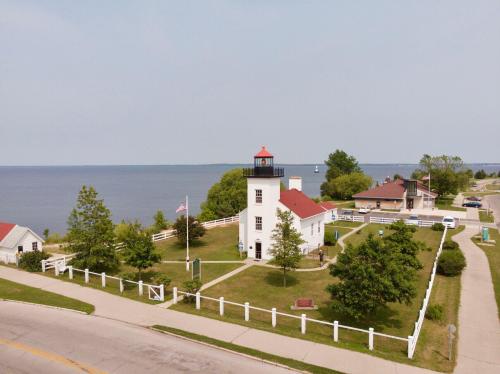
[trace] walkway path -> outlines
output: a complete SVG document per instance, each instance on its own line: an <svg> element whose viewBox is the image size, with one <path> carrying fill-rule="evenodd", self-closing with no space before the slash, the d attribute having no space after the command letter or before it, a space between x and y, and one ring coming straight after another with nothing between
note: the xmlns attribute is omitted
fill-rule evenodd
<svg viewBox="0 0 500 374"><path fill-rule="evenodd" d="M459 334L456 374L500 374L500 328L491 275L487 258L483 251L469 239L478 232L476 227L466 227L466 229L452 238L460 245L466 258L467 266L462 274L461 283L461 296L459 314Z"/></svg>
<svg viewBox="0 0 500 374"><path fill-rule="evenodd" d="M359 374L371 373L376 374L396 373L401 374L428 374L436 372L387 360L361 353L254 329L243 326L166 309L117 296L95 289L36 274L29 273L6 267L0 265L0 277L78 299L95 305L95 315L143 326L151 326L157 324L168 326L267 352L273 354L294 359L348 373Z"/></svg>

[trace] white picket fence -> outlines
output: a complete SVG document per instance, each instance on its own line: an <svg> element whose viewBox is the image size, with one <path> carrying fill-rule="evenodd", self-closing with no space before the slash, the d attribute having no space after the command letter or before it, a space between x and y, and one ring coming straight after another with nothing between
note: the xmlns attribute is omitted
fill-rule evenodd
<svg viewBox="0 0 500 374"><path fill-rule="evenodd" d="M413 355L416 348L419 336L425 317L426 310L429 302L435 278L437 267L438 261L442 251L443 246L446 236L448 228L446 226L441 239L440 245L435 258L428 285L423 302L422 301L422 306L419 312L418 318L415 324L412 341L409 341L408 350L408 357L413 359Z"/></svg>
<svg viewBox="0 0 500 374"><path fill-rule="evenodd" d="M400 220L395 218L381 217L376 217L370 216L370 223L387 224L391 224L398 220Z"/></svg>
<svg viewBox="0 0 500 374"><path fill-rule="evenodd" d="M237 214L236 216L220 219L204 222L201 223L206 229L222 225L225 225L230 223L239 222L239 217ZM154 241L158 241L168 239L173 237L176 235L175 230L168 230L155 234L152 235L152 240Z"/></svg>
<svg viewBox="0 0 500 374"><path fill-rule="evenodd" d="M337 220L343 221L358 222L363 222L365 221L365 217L364 216L346 215L338 215L337 218Z"/></svg>
<svg viewBox="0 0 500 374"><path fill-rule="evenodd" d="M400 218L379 217L375 217L371 216L370 219L370 223L385 224L391 224L402 219ZM425 220L418 220L418 224L414 226L425 227L430 227L435 223L437 223L435 221ZM412 225L415 223L411 223L407 220L403 220L407 225Z"/></svg>
<svg viewBox="0 0 500 374"><path fill-rule="evenodd" d="M254 310L271 314L271 323L272 327L276 327L277 323L277 317L280 316L301 320L301 334L306 334L307 326L307 322L330 326L332 330L332 337L335 343L339 341L339 329L349 330L367 334L368 340L368 346L369 350L374 350L374 336L378 336L406 342L408 347L408 358L410 350L410 344L413 344L411 336L406 338L375 332L373 328L366 330L345 325L341 325L338 321L329 322L310 318L308 318L306 314L296 315L280 312L278 312L276 308L268 309L252 306L247 301L243 304L225 300L224 297L216 298L201 295L200 292L194 294L178 290L176 286L173 289L173 305L179 301L179 295L190 296L195 297L195 309L201 310L201 299L213 301L219 303L219 312L220 316L224 316L224 307L226 304L243 308L243 317L245 321L250 321L250 311Z"/></svg>
<svg viewBox="0 0 500 374"><path fill-rule="evenodd" d="M138 295L143 296L145 287L147 287L150 299L153 299L157 301L165 301L165 292L164 285L154 285L145 283L141 281L136 282L118 277L106 275L105 272L99 273L93 272L88 269L77 269L70 265L66 267L66 259L46 260L42 260L42 271L45 272L53 267L55 276L58 276L67 270L70 281L74 279L74 272L80 272L84 274L84 282L89 284L91 275L99 277L101 281L101 285L104 289L107 284L107 280L111 279L119 281L119 287L120 293L124 293L124 284L127 283L138 285ZM47 265L47 260L51 264Z"/></svg>

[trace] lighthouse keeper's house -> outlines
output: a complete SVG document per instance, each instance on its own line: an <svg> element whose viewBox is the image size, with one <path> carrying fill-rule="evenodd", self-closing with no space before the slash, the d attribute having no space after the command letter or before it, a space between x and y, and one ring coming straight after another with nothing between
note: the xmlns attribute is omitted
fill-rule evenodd
<svg viewBox="0 0 500 374"><path fill-rule="evenodd" d="M302 192L302 181L300 177L290 177L289 182L289 189L284 191L280 190L280 178L284 176L284 168L274 167L274 157L263 146L261 151L254 158L254 167L244 169L244 174L247 178L247 208L240 212L239 235L240 244L248 254L248 258L268 260L272 258L269 252L272 246L272 232L275 228L278 221L277 214L277 209L291 211L293 216L293 223L296 230L302 234L302 239L306 242L301 247L302 252L305 253L324 245L324 226L327 209L314 202Z"/></svg>

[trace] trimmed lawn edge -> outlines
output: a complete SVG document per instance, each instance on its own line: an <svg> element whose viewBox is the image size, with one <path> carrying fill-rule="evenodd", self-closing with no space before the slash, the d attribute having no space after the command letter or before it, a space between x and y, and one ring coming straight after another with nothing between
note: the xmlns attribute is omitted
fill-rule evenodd
<svg viewBox="0 0 500 374"><path fill-rule="evenodd" d="M341 374L341 372L296 360L275 355L220 340L174 328L160 325L153 325L150 329L195 342L238 354L270 364L277 366L309 373L328 374Z"/></svg>
<svg viewBox="0 0 500 374"><path fill-rule="evenodd" d="M0 298L0 301L10 302L13 303L17 303L35 306L39 306L52 309L66 311L73 312L86 315L89 315L93 313L95 309L93 305L89 304L91 307L92 305L92 311L87 312L82 310L68 308L51 305L24 301L12 299L4 298Z"/></svg>

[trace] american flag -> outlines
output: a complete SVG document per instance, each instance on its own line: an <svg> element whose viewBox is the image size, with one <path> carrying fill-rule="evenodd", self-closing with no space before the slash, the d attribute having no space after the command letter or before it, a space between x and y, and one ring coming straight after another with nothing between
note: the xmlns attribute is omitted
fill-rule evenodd
<svg viewBox="0 0 500 374"><path fill-rule="evenodd" d="M176 209L176 213L183 212L181 211L186 211L186 207L184 202L181 202L180 206Z"/></svg>

